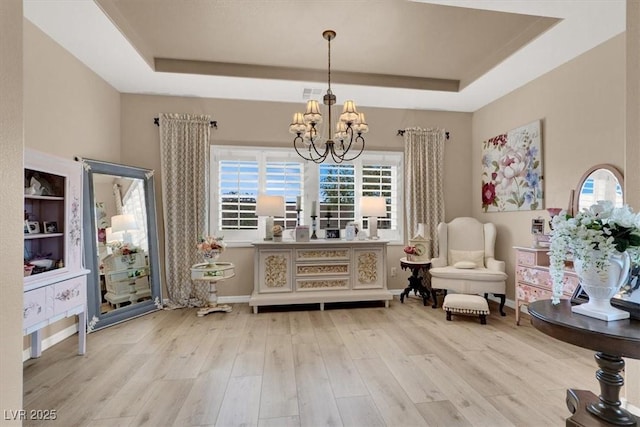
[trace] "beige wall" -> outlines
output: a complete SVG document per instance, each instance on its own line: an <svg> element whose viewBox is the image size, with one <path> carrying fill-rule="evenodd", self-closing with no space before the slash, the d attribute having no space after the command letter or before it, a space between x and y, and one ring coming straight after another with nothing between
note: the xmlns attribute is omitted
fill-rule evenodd
<svg viewBox="0 0 640 427"><path fill-rule="evenodd" d="M18 267L22 258L23 238L20 231L23 215L23 89L23 62L22 45L23 41L22 0L2 0L0 4L0 176L0 197L3 213L0 217L0 234L2 241L0 248L0 300L2 304L0 311L0 335L2 342L0 349L0 410L7 411L11 410L16 411L22 408L22 311L23 303L22 286L23 278ZM9 421L3 416L2 425L21 425L20 421Z"/></svg>
<svg viewBox="0 0 640 427"><path fill-rule="evenodd" d="M288 132L288 126L294 112L305 107L302 101L298 104L157 96L136 95L124 94L122 98L122 161L127 164L154 169L158 202L157 208L162 238L161 180L158 127L153 124L153 119L160 113L181 113L208 114L218 122L218 130L212 129L213 144L291 147L292 137ZM472 159L468 148L471 140L471 114L463 113L372 108L363 108L371 129L366 136L366 149L403 150L403 138L397 135L397 130L412 126L446 128L452 135L446 145L445 156L445 192L457 197L447 197L445 206L447 218L471 214L471 191L468 185L472 177L468 165ZM249 248L229 248L220 259L236 263L236 277L219 286L219 296L250 295L253 288L253 250ZM403 255L402 246L389 246L388 267L399 267L399 260ZM389 277L389 287L398 289L406 287L408 274L399 270L396 277ZM161 240L161 258L164 253ZM249 124L242 122L250 119Z"/></svg>
<svg viewBox="0 0 640 427"><path fill-rule="evenodd" d="M627 27L626 46L627 72L626 81L627 85L626 90L627 97L626 106L626 142L625 169L626 173L625 180L626 200L636 211L640 210L640 168L637 167L640 163L640 0L627 1ZM626 371L626 398L636 406L640 408L640 360L628 360Z"/></svg>
<svg viewBox="0 0 640 427"><path fill-rule="evenodd" d="M93 159L118 162L120 158L120 93L85 66L31 23L25 19L24 30L24 79L25 145L34 149L55 154L61 157L70 158L77 156Z"/></svg>
<svg viewBox="0 0 640 427"><path fill-rule="evenodd" d="M120 158L120 94L103 80L56 43L30 22L24 19L24 146L72 160L75 156L118 162ZM61 320L43 330L44 339L74 324L75 318ZM30 346L26 336L23 340L23 348Z"/></svg>
<svg viewBox="0 0 640 427"><path fill-rule="evenodd" d="M515 212L483 213L481 205L481 145L486 139L537 119L542 119L542 142L545 207L567 207L570 193L586 170L597 163L611 163L623 171L624 165L625 127L625 36L621 35L610 40L568 63L473 113L472 176L472 214L482 221L495 223L498 229L496 255L507 262L507 272L509 277L507 298L514 299L514 245L530 246L531 242L530 220L539 216L546 220L550 217L545 210Z"/></svg>

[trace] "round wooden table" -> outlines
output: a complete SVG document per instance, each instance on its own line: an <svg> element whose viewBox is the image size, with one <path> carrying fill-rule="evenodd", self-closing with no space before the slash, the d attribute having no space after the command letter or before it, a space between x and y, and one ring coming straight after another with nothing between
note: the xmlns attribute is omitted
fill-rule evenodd
<svg viewBox="0 0 640 427"><path fill-rule="evenodd" d="M559 340L596 351L595 359L599 368L595 374L600 384L601 394L597 397L591 392L571 389L567 390L567 406L574 415L567 420L567 426L600 426L604 425L633 426L640 425L637 417L620 407L619 393L624 381L620 373L624 368L624 357L640 359L640 320L627 319L608 322L571 312L570 300L561 300L559 304L553 305L550 300L539 300L529 304L528 309L533 326L542 332Z"/></svg>

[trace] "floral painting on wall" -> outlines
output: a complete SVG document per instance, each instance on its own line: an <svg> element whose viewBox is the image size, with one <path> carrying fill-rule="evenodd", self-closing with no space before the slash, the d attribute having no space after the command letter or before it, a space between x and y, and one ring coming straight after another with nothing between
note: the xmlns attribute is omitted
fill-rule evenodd
<svg viewBox="0 0 640 427"><path fill-rule="evenodd" d="M496 212L543 209L542 170L541 139L541 121L538 120L489 139L483 142L482 163L482 207L485 212Z"/></svg>

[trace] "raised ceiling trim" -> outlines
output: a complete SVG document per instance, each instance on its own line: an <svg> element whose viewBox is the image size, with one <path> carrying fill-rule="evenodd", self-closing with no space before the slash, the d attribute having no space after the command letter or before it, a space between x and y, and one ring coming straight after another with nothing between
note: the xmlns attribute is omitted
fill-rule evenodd
<svg viewBox="0 0 640 427"><path fill-rule="evenodd" d="M205 61L181 60L166 58L155 58L155 71L188 74L197 74L234 77L296 81L327 82L327 71L323 70L244 64ZM457 80L381 74L338 71L332 69L331 74L332 83L380 87L455 92L459 90L460 82Z"/></svg>

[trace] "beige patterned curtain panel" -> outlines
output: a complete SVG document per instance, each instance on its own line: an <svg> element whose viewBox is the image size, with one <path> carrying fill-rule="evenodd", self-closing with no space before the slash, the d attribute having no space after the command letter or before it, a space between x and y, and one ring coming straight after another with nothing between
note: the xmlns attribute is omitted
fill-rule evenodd
<svg viewBox="0 0 640 427"><path fill-rule="evenodd" d="M169 300L167 307L200 307L207 304L208 288L203 282L193 283L190 277L190 267L199 261L196 248L197 239L206 234L208 222L208 190L210 135L210 115L160 114L159 125L160 139L163 211L165 244L165 260L166 282Z"/></svg>
<svg viewBox="0 0 640 427"><path fill-rule="evenodd" d="M431 256L437 256L437 242L436 235L437 225L445 219L443 190L444 146L446 138L446 133L444 129L406 128L404 134L406 171L405 178L405 220L408 238L412 238L418 231L419 224L424 224L425 237L430 238Z"/></svg>

